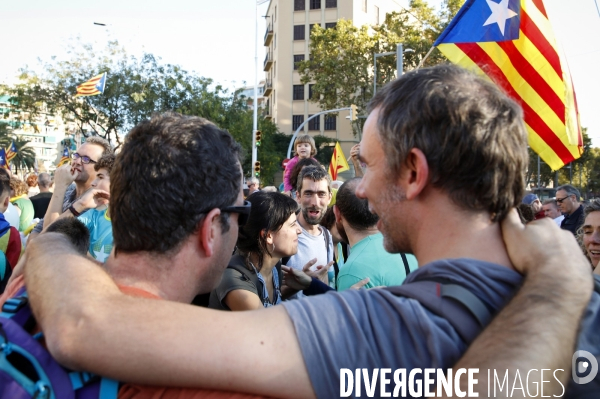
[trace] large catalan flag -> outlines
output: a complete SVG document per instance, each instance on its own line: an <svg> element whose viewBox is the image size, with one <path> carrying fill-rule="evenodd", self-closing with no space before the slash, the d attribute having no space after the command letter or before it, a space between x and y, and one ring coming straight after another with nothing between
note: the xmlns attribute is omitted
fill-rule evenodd
<svg viewBox="0 0 600 399"><path fill-rule="evenodd" d="M62 156L58 163L57 162L57 167L59 167L69 163L70 159L70 156L68 146L64 146Z"/></svg>
<svg viewBox="0 0 600 399"><path fill-rule="evenodd" d="M485 75L505 90L507 94L517 101L523 109L525 122L529 133L529 145L554 171L580 157L583 151L583 144L574 90L566 62L561 56L542 0L467 0L456 16L435 43L443 54L452 62Z"/></svg>
<svg viewBox="0 0 600 399"><path fill-rule="evenodd" d="M10 163L16 156L18 152L17 148L14 142L11 142L11 144L7 150L6 148L5 154L7 163Z"/></svg>
<svg viewBox="0 0 600 399"><path fill-rule="evenodd" d="M8 163L6 159L6 152L4 148L0 148L0 167L7 169L9 169L9 167Z"/></svg>
<svg viewBox="0 0 600 399"><path fill-rule="evenodd" d="M329 173L332 179L336 181L338 172L342 172L348 170L349 170L349 166L344 155L339 142L337 142L332 155L331 162L329 166Z"/></svg>
<svg viewBox="0 0 600 399"><path fill-rule="evenodd" d="M91 96L98 95L103 93L105 87L106 77L106 73L104 73L99 75L95 76L89 80L77 86L76 93L75 97L87 96Z"/></svg>

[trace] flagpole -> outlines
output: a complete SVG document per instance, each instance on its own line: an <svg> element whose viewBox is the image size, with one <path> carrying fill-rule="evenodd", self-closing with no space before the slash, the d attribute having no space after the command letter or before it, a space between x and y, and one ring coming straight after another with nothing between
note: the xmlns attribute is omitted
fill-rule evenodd
<svg viewBox="0 0 600 399"><path fill-rule="evenodd" d="M420 69L426 60L433 50L434 50L435 46L432 46L428 52L427 52L425 56L420 62L416 68L416 70Z"/></svg>

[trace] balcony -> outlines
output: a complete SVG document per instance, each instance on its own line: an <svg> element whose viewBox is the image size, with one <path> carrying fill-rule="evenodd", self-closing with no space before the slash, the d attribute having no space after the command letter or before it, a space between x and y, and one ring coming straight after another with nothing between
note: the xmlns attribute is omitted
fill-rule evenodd
<svg viewBox="0 0 600 399"><path fill-rule="evenodd" d="M268 97L271 93L273 89L272 81L268 80L265 82L264 89L263 97Z"/></svg>
<svg viewBox="0 0 600 399"><path fill-rule="evenodd" d="M270 120L273 118L271 110L270 101L268 100L267 99L266 106L263 110L263 117L266 119ZM265 86L266 88L266 83Z"/></svg>
<svg viewBox="0 0 600 399"><path fill-rule="evenodd" d="M267 27L266 32L264 38L264 46L266 46L270 45L270 44L273 39L274 33L271 25L270 23Z"/></svg>
<svg viewBox="0 0 600 399"><path fill-rule="evenodd" d="M266 71L264 72L269 71L273 63L273 58L271 53L267 53L267 54L264 61L264 66L263 70Z"/></svg>

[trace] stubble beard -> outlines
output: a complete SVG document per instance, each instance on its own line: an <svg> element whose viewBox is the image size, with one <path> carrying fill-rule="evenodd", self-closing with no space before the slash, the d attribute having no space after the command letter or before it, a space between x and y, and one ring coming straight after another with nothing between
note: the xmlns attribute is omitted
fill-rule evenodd
<svg viewBox="0 0 600 399"><path fill-rule="evenodd" d="M390 253L412 253L406 230L399 220L391 220L389 215L392 208L399 205L406 200L406 194L403 190L392 183L389 184L390 189L386 191L382 194L382 203L388 204L387 205L384 213L388 216L379 215L381 222L381 232L384 237L384 249Z"/></svg>

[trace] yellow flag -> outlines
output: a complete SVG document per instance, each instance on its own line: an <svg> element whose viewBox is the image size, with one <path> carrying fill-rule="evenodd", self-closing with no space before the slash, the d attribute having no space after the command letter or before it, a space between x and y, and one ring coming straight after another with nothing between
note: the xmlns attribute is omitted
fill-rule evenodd
<svg viewBox="0 0 600 399"><path fill-rule="evenodd" d="M346 171L350 169L342 150L339 142L337 142L332 155L331 162L329 168L329 173L332 179L336 181L338 172Z"/></svg>

